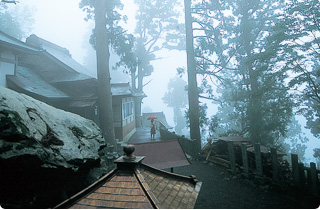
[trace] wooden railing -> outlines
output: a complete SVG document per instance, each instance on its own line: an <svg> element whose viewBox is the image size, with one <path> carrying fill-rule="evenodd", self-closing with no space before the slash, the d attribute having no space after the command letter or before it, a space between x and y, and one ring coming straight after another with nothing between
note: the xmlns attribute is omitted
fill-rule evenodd
<svg viewBox="0 0 320 210"><path fill-rule="evenodd" d="M241 156L242 162L236 161L236 157L234 145L232 141L228 141L228 148L229 160L224 159L224 161L220 162L224 164L220 164L229 167L233 173L242 173L247 174L252 173L259 177L263 177L272 176L270 177L274 182L278 183L282 177L280 175L278 156L276 149L272 148L270 153L272 166L270 174L270 169L263 168L263 160L260 149L260 144L254 144L254 167L252 167L252 163L249 163L249 160L247 150L247 145L244 143L241 144ZM320 171L316 169L316 164L313 162L310 163L310 167L306 167L301 163L298 162L298 154L291 154L291 164L289 167L289 171L290 175L286 181L291 181L293 185L294 185L302 189L307 189L311 191L315 196L319 196L319 177Z"/></svg>

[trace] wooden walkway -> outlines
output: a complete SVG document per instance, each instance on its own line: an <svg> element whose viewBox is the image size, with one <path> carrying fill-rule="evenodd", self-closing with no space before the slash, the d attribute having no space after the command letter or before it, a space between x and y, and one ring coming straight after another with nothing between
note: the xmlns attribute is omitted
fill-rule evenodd
<svg viewBox="0 0 320 210"><path fill-rule="evenodd" d="M139 143L149 142L154 141L160 141L160 134L158 130L156 132L155 136L155 140L151 140L151 136L150 129L152 128L148 127L139 127L141 128L137 128L137 130L135 134L128 140L128 144Z"/></svg>

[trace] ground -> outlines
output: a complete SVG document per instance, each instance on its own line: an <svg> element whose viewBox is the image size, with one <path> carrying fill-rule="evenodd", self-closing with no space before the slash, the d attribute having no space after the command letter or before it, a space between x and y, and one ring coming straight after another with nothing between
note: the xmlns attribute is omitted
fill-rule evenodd
<svg viewBox="0 0 320 210"><path fill-rule="evenodd" d="M192 165L174 168L174 173L188 176L191 175L195 175L198 180L202 182L202 186L196 203L194 208L201 209L295 209L300 208L307 209L319 207L319 200L318 200L310 194L303 191L296 191L289 188L285 190L276 189L269 185L260 186L253 183L253 181L235 176L223 167L206 161L196 160L191 161Z"/></svg>

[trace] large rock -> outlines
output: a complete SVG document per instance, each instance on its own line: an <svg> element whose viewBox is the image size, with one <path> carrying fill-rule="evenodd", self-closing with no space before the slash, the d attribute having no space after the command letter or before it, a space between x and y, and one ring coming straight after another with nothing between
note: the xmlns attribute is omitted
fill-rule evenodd
<svg viewBox="0 0 320 210"><path fill-rule="evenodd" d="M43 202L39 202L39 198L51 200L53 205L55 201L53 194L59 194L60 198L55 200L62 199L61 194L71 194L83 187L90 169L100 167L101 157L103 150L106 145L99 127L93 122L80 116L57 109L23 94L19 94L4 87L0 87L0 145L1 195L1 204L3 205L15 203L19 207L34 207L33 203L39 203L37 207L46 208L51 206L41 206ZM11 198L14 194L18 198ZM18 196L23 196L27 193L23 199ZM43 193L44 188L47 195ZM65 198L71 195L64 195Z"/></svg>

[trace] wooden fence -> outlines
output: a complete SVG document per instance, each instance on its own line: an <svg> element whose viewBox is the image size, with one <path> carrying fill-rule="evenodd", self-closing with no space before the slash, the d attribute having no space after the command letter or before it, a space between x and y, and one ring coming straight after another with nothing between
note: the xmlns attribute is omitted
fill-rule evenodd
<svg viewBox="0 0 320 210"><path fill-rule="evenodd" d="M280 183L280 174L278 156L276 149L271 148L271 172L267 169L263 168L263 160L260 149L260 144L254 144L254 164L250 163L248 158L247 145L244 143L241 144L241 158L242 160L239 165L239 161L236 161L236 157L234 145L232 141L227 141L228 145L229 163L230 168L233 173L238 173L240 168L240 172L245 174L249 174L249 171L260 177L266 176L271 174L271 179L276 183ZM316 164L312 162L310 163L310 167L306 167L301 163L298 162L298 154L291 154L291 164L289 168L290 177L285 177L292 181L294 185L300 188L309 189L315 196L319 196L319 175L320 171L316 169ZM252 164L254 167L252 168ZM226 165L227 164L221 164Z"/></svg>
<svg viewBox="0 0 320 210"><path fill-rule="evenodd" d="M211 161L230 168L233 173L242 173L249 178L249 174L253 174L257 177L266 177L272 179L274 183L287 182L292 182L297 187L306 189L310 189L313 195L319 196L319 180L320 170L316 170L316 164L313 162L310 163L310 167L306 167L301 163L298 162L298 154L291 154L291 164L288 168L289 176L283 176L283 171L279 164L278 153L275 148L271 148L270 154L271 156L271 168L263 168L265 160L263 158L260 149L260 144L254 144L254 162L250 161L248 152L246 143L242 143L240 147L241 149L240 154L235 152L233 141L228 141L228 160L220 157L211 157ZM161 138L163 140L167 140L178 139L181 146L185 152L193 157L197 157L200 154L195 154L195 141L178 135L173 132L170 132L161 122L157 121L159 123L157 127L160 132ZM207 160L210 155L210 151L207 155Z"/></svg>

